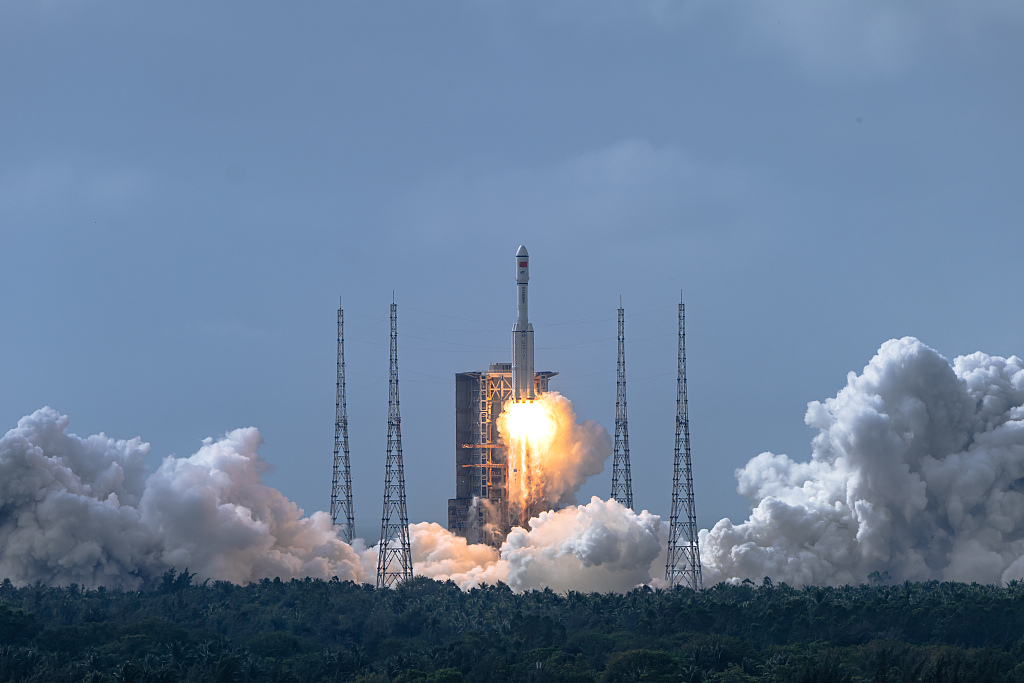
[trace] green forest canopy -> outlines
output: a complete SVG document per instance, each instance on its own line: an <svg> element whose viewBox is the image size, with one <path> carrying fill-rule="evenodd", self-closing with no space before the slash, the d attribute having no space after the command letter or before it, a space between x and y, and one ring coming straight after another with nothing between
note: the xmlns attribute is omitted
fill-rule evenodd
<svg viewBox="0 0 1024 683"><path fill-rule="evenodd" d="M1024 681L1024 585L1016 581L1005 587L939 582L794 589L784 584L718 585L704 591L636 589L626 594L557 594L549 590L517 594L502 584L464 592L453 584L417 578L392 591L346 582L264 580L247 586L218 582L195 585L192 574L171 570L156 590L129 592L0 584L0 680L9 681L526 681Z"/></svg>

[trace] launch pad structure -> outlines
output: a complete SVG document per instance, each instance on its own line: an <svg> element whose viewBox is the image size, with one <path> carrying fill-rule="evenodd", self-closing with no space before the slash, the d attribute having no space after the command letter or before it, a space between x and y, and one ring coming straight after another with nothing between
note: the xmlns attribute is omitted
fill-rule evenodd
<svg viewBox="0 0 1024 683"><path fill-rule="evenodd" d="M499 547L515 521L510 518L508 456L497 429L497 420L507 402L513 399L513 363L492 363L486 372L456 373L455 409L456 425L456 497L448 500L448 529L471 543L482 543ZM543 371L534 373L534 393L547 393L549 380L558 372Z"/></svg>
<svg viewBox="0 0 1024 683"><path fill-rule="evenodd" d="M497 421L507 402L531 401L548 390L548 382L555 372L534 372L534 332L528 314L529 255L524 245L516 253L517 318L512 331L512 363L491 363L487 372L456 373L456 497L448 500L448 529L472 543L483 543L497 547L502 543L513 525L522 524L530 517L531 510L511 511L509 492L511 477L508 452L497 431Z"/></svg>
<svg viewBox="0 0 1024 683"><path fill-rule="evenodd" d="M491 363L487 371L455 373L455 427L456 496L448 500L448 530L472 543L500 547L514 526L521 526L540 511L535 503L518 500L513 506L510 488L523 476L529 476L530 465L519 464L525 471L517 473L496 425L507 404L530 403L549 390L549 382L558 372L534 370L534 333L528 317L529 256L522 245L516 253L518 316L513 328L512 362ZM704 589L696 520L689 423L685 341L685 308L681 295L678 310L677 380L673 485L665 577L671 588ZM413 566L406 504L398 384L396 304L391 303L391 321L388 434L381 536L376 579L378 588L394 586L412 578ZM354 538L354 527L345 382L343 311L339 305L336 415L331 504L331 518L345 542ZM633 502L629 454L626 404L624 310L619 299L616 410L611 499L631 509Z"/></svg>

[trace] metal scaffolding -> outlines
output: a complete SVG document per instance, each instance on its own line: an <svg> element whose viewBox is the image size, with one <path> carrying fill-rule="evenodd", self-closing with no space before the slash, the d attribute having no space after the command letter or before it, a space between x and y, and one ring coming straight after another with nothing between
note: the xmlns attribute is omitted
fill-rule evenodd
<svg viewBox="0 0 1024 683"><path fill-rule="evenodd" d="M448 529L471 543L484 543L496 548L502 545L512 525L523 523L510 509L508 493L509 476L507 450L498 433L496 422L506 403L512 399L511 363L492 363L486 372L456 373L456 497L448 500ZM535 372L535 394L548 392L549 380L558 373L547 371Z"/></svg>
<svg viewBox="0 0 1024 683"><path fill-rule="evenodd" d="M685 305L680 301L678 309L677 407L674 458L673 487L666 573L666 579L672 587L683 585L695 590L701 590L703 585L696 524L688 417L685 346Z"/></svg>
<svg viewBox="0 0 1024 683"><path fill-rule="evenodd" d="M618 311L618 348L616 408L611 498L632 510L633 503L628 439L625 368L624 333L624 310L621 305L621 296Z"/></svg>
<svg viewBox="0 0 1024 683"><path fill-rule="evenodd" d="M330 512L333 524L341 527L341 537L347 543L351 543L355 536L350 464L346 396L344 344L344 315L339 301L339 308L337 314L337 365L336 412L332 485Z"/></svg>
<svg viewBox="0 0 1024 683"><path fill-rule="evenodd" d="M396 304L392 303L390 309L391 334L390 345L389 406L387 448L382 522L377 573L377 588L389 587L412 578L412 564L406 503L399 403L397 348L397 323Z"/></svg>
<svg viewBox="0 0 1024 683"><path fill-rule="evenodd" d="M470 506L471 532L466 538L474 543L484 543L497 547L503 542L508 529L508 489L507 454L504 446L498 444L499 436L494 422L505 404L512 396L512 379L510 374L490 374L478 373L478 380L471 386L471 394L476 407L474 430L473 454L470 468L473 473L471 488L473 502Z"/></svg>

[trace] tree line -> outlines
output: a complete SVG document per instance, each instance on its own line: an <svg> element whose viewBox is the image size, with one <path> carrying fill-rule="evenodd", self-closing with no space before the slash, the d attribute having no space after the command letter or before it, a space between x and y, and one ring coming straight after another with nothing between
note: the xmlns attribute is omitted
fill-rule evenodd
<svg viewBox="0 0 1024 683"><path fill-rule="evenodd" d="M265 580L245 586L220 581L197 584L189 571L168 571L152 590L130 591L0 584L0 681L159 683L221 681L226 683L281 682L439 683L524 681L788 682L1024 681L1024 584L1015 581L1004 587L946 582L888 584L885 577L875 575L873 585L793 588L784 584L720 584L704 591L636 589L625 594L537 591L517 594L502 584L462 592L454 583L417 578L389 591L350 582L311 580Z"/></svg>

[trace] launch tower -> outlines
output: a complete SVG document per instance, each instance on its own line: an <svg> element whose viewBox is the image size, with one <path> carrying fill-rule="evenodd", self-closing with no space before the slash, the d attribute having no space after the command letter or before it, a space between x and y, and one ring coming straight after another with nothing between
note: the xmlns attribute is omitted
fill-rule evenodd
<svg viewBox="0 0 1024 683"><path fill-rule="evenodd" d="M696 525L688 415L685 344L685 305L680 301L678 311L677 407L674 458L673 487L666 573L666 579L672 587L683 585L695 590L701 590L703 586Z"/></svg>
<svg viewBox="0 0 1024 683"><path fill-rule="evenodd" d="M392 303L390 310L391 333L390 342L389 405L387 450L382 522L377 575L377 588L388 587L412 578L413 567L412 563L406 502L399 402L397 350L397 325L396 304Z"/></svg>
<svg viewBox="0 0 1024 683"><path fill-rule="evenodd" d="M472 543L484 543L497 547L503 542L514 520L510 519L508 490L509 478L507 450L498 437L497 420L507 402L515 400L532 400L538 395L548 391L549 380L556 372L534 370L534 342L533 327L528 318L529 257L525 247L521 245L516 254L517 320L513 328L512 362L492 363L486 372L457 373L455 398L456 408L456 497L448 500L448 529Z"/></svg>
<svg viewBox="0 0 1024 683"><path fill-rule="evenodd" d="M507 453L499 438L497 420L505 404L513 399L512 384L512 363L492 363L486 372L457 373L455 397L456 409L456 497L448 500L448 529L474 543L485 543L497 547L502 543L510 528ZM534 372L534 393L539 394L548 391L548 382L557 372Z"/></svg>
<svg viewBox="0 0 1024 683"><path fill-rule="evenodd" d="M351 543L355 536L350 464L345 379L344 332L344 318L343 309L339 306L337 314L337 370L335 435L333 457L332 492L330 510L333 524L341 527L341 538L347 543Z"/></svg>
<svg viewBox="0 0 1024 683"><path fill-rule="evenodd" d="M612 485L610 497L629 509L633 507L629 453L626 401L625 361L624 340L624 311L621 304L618 310L618 345L615 430L613 452Z"/></svg>

